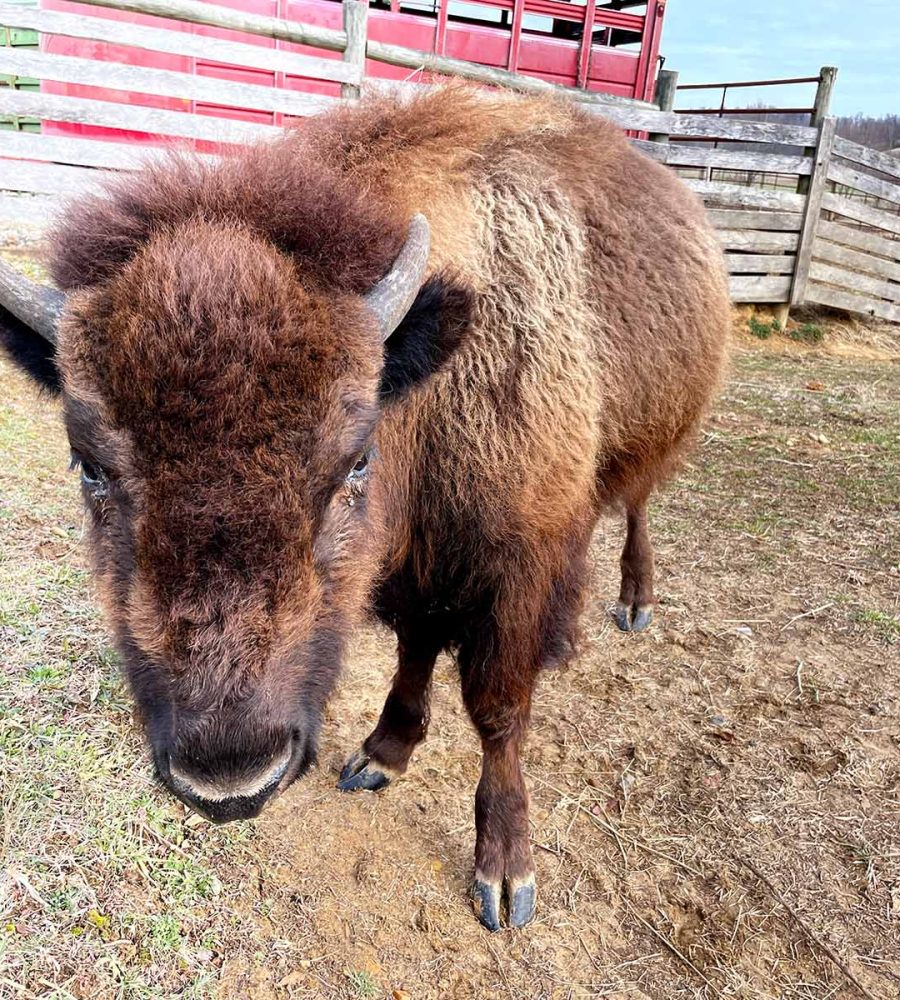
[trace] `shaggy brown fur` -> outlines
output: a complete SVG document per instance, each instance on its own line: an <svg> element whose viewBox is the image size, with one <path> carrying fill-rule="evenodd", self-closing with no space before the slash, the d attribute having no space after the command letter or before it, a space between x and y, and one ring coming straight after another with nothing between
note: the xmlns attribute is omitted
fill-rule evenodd
<svg viewBox="0 0 900 1000"><path fill-rule="evenodd" d="M530 919L534 897L525 787L518 761L538 672L569 657L583 600L585 556L596 518L610 504L629 512L618 621L624 628L646 625L652 600L652 553L644 513L648 495L677 465L719 380L729 311L720 251L699 203L670 173L638 154L614 126L560 101L501 98L454 86L403 105L379 99L317 119L294 134L211 167L181 159L120 183L110 197L76 205L56 239L53 274L71 296L59 354L71 444L87 464L96 569L162 777L181 795L219 819L251 814L309 764L346 633L368 601L398 635L399 668L380 721L343 776L343 788L376 787L404 769L427 728L429 683L440 650L455 652L466 706L484 744L483 775L476 794L476 900L484 923L497 927L503 878L514 925ZM359 296L389 269L415 211L425 213L432 229L431 276L405 323L383 348ZM349 471L368 448L369 468Z"/></svg>

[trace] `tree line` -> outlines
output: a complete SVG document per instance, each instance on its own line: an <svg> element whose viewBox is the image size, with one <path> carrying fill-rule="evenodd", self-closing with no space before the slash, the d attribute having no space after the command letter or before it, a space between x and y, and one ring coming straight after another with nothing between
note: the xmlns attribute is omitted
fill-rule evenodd
<svg viewBox="0 0 900 1000"><path fill-rule="evenodd" d="M876 117L859 114L847 117L837 117L837 134L842 137L877 150L894 150L900 148L900 115L892 114Z"/></svg>
<svg viewBox="0 0 900 1000"><path fill-rule="evenodd" d="M894 114L879 116L870 116L859 113L851 116L837 116L836 135L876 150L889 151L900 148L900 115ZM759 115L747 116L746 120L770 121L785 124L809 125L809 116L805 114L785 114L767 110L764 105L747 105L751 109L759 108ZM758 144L753 145L765 148Z"/></svg>

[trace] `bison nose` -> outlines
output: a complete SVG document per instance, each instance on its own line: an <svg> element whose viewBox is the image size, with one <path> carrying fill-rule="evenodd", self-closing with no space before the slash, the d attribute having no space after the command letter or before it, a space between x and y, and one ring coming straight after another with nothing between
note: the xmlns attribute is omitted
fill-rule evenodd
<svg viewBox="0 0 900 1000"><path fill-rule="evenodd" d="M200 777L191 773L185 766L170 758L167 782L174 793L184 802L213 822L220 823L254 818L259 815L266 803L279 788L291 762L289 753L266 768L252 776L232 777L218 780Z"/></svg>

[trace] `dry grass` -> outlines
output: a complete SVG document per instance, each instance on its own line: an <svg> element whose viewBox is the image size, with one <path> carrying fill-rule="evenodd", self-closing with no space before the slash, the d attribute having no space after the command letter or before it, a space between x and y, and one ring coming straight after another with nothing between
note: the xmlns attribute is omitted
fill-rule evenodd
<svg viewBox="0 0 900 1000"><path fill-rule="evenodd" d="M475 997L820 1000L900 996L900 364L845 355L832 338L821 348L742 341L728 387L691 466L654 507L661 601L657 625L644 638L619 635L607 620L606 600L613 596L620 525L606 522L598 534L596 583L582 656L565 672L546 676L526 757L540 892L538 921L525 932L487 936L474 921L465 899L473 842L472 796L479 769L477 742L465 719L450 663L442 662L435 685L434 724L406 779L380 795L341 796L334 788L335 767L373 724L391 672L391 641L385 634L361 634L327 724L320 767L254 823L215 829L185 815L152 786L107 639L92 604L80 549L81 515L54 406L40 403L8 366L0 368L0 650L0 997L255 998Z"/></svg>

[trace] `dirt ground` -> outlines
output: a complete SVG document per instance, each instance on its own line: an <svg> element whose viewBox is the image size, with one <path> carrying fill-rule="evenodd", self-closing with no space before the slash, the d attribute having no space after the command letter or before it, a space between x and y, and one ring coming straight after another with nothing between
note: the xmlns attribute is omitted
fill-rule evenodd
<svg viewBox="0 0 900 1000"><path fill-rule="evenodd" d="M0 998L490 998L775 998L811 1000L900 997L900 343L896 331L812 318L826 334L814 347L776 335L764 340L738 333L730 379L689 468L653 505L660 602L655 626L644 637L619 634L607 616L616 588L621 525L609 519L597 530L595 576L582 653L572 666L543 679L525 758L539 889L537 922L524 931L489 935L477 925L467 899L474 839L473 794L479 771L479 745L463 713L451 662L438 665L431 732L404 779L380 794L342 795L334 786L338 765L371 729L392 673L392 638L375 630L359 635L326 724L319 767L252 823L216 829L183 812L153 786L107 638L92 602L81 549L82 515L55 404L40 401L7 364L0 371Z"/></svg>

